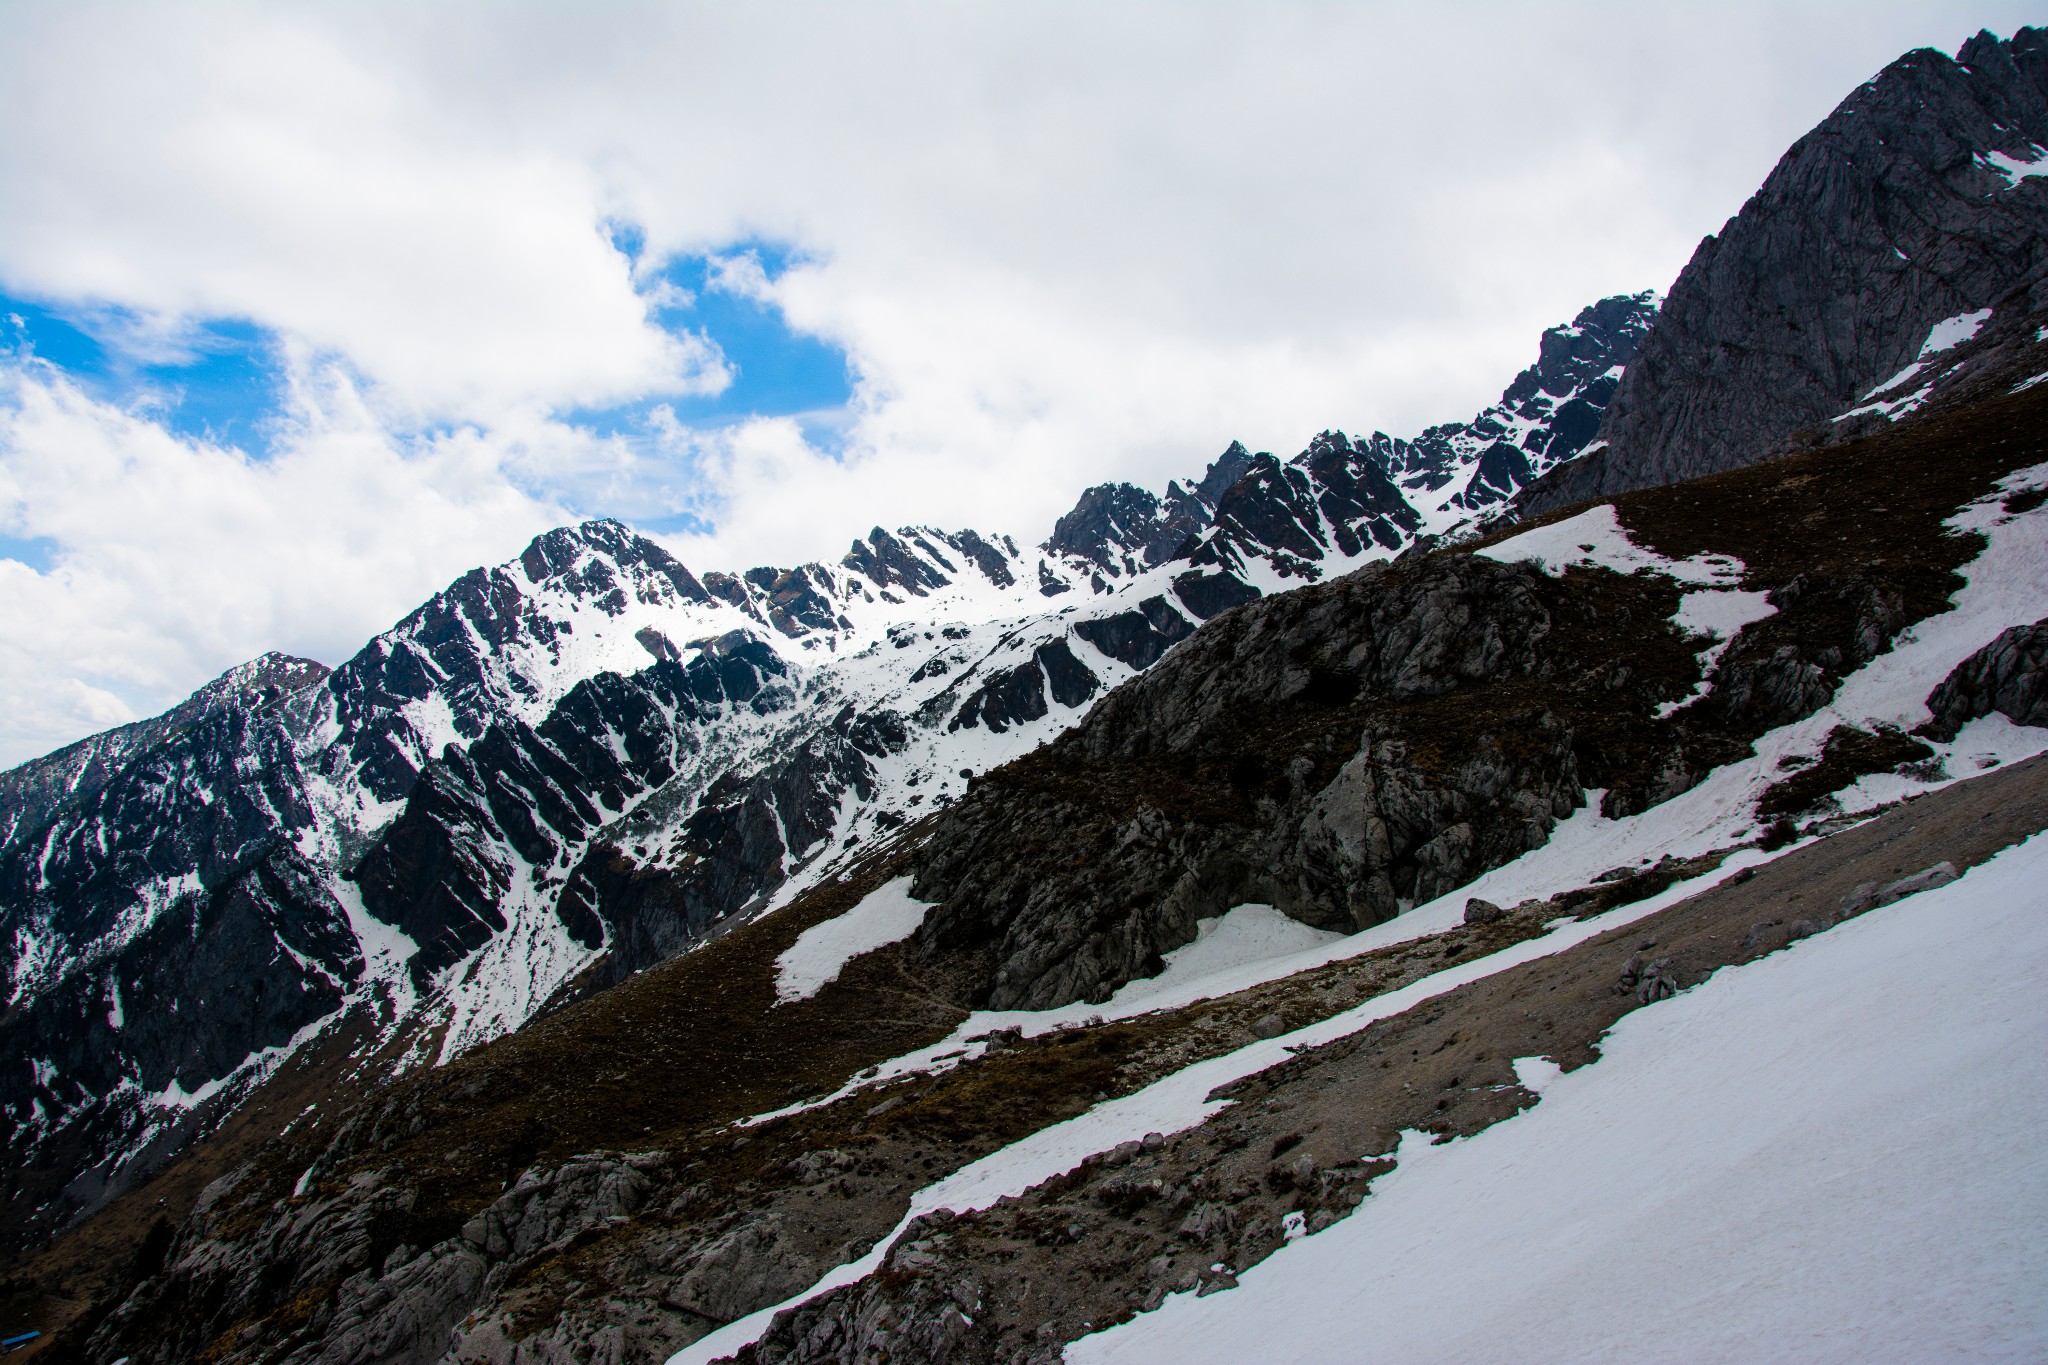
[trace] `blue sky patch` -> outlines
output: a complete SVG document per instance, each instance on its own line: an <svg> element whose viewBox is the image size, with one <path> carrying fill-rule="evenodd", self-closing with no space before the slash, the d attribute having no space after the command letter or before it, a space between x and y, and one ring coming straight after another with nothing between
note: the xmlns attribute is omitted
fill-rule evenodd
<svg viewBox="0 0 2048 1365"><path fill-rule="evenodd" d="M845 351L822 339L792 330L779 309L718 282L721 263L749 256L771 282L802 258L789 246L761 240L740 241L715 252L670 256L650 270L644 260L644 233L635 225L615 222L605 225L613 245L635 265L653 322L674 335L703 335L719 348L733 374L730 384L716 395L651 394L632 403L563 413L564 420L603 436L642 433L655 407L667 405L678 422L687 427L719 427L754 417L803 417L823 431L835 427L853 392L852 376ZM665 293L676 301L660 302Z"/></svg>
<svg viewBox="0 0 2048 1365"><path fill-rule="evenodd" d="M793 331L780 310L720 277L729 263L742 260L772 281L803 259L793 248L764 240L745 240L712 252L646 260L645 233L632 224L608 223L605 227L615 247L632 263L653 323L674 334L706 337L718 347L732 373L731 383L715 396L652 392L627 403L559 412L558 419L601 438L618 438L652 464L637 475L612 483L601 476L529 489L586 515L618 515L658 531L707 532L701 471L660 437L664 426L715 430L754 417L794 417L813 447L836 454L851 416L853 377L845 351L825 340ZM266 458L278 433L287 395L280 336L251 321L226 317L185 323L169 334L142 313L113 306L41 299L0 289L0 352L33 357L61 372L93 398L156 420L180 437L238 449L256 459ZM54 548L45 542L0 538L0 556L47 569ZM405 433L426 441L468 424L458 419Z"/></svg>
<svg viewBox="0 0 2048 1365"><path fill-rule="evenodd" d="M17 561L40 573L46 573L54 566L59 548L57 542L47 537L19 537L0 533L0 559Z"/></svg>
<svg viewBox="0 0 2048 1365"><path fill-rule="evenodd" d="M277 415L282 379L276 334L244 319L217 319L193 325L169 338L152 334L136 311L112 307L62 308L0 291L0 344L13 351L26 351L60 370L94 398L147 413L181 436L262 455L268 448L267 430Z"/></svg>

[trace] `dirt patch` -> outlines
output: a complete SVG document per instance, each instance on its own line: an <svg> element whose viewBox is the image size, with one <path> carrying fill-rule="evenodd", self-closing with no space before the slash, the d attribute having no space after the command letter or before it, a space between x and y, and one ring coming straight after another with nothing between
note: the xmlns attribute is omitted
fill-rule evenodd
<svg viewBox="0 0 2048 1365"><path fill-rule="evenodd" d="M1770 786L1759 800L1757 810L1761 816L1774 817L1806 812L1865 775L1892 770L1902 765L1932 757L1932 747L1895 729L1881 728L1874 732L1839 725L1826 738L1821 759Z"/></svg>

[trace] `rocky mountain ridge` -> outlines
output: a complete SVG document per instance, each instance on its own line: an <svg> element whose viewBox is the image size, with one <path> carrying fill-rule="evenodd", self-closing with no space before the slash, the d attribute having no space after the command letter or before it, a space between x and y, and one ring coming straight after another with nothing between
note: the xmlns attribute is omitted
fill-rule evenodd
<svg viewBox="0 0 2048 1365"><path fill-rule="evenodd" d="M790 897L909 820L959 799L970 776L1031 750L1226 608L1405 550L1435 527L1468 526L1499 490L1573 448L1656 309L1649 295L1603 301L1543 337L1538 361L1475 421L1432 429L1414 442L1326 433L1288 462L1233 445L1196 480L1171 483L1164 499L1123 484L1088 489L1035 553L1004 536L877 527L837 562L696 575L660 546L615 522L591 522L538 536L515 561L466 573L333 671L275 656L233 672L166 716L84 742L0 778L11 836L0 848L0 976L14 1005L1 1031L22 1063L0 1077L12 1187L54 1219L91 1207L225 1113L295 1051L346 1017L382 1037L413 1039L412 1061L446 1060L564 1001L616 982Z"/></svg>

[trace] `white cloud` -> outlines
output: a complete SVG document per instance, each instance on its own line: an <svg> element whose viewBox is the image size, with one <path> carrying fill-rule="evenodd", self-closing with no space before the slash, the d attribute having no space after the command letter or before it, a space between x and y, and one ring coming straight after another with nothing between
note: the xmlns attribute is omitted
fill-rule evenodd
<svg viewBox="0 0 2048 1365"><path fill-rule="evenodd" d="M1903 49L2029 21L2005 1L1814 4L1180 4L506 6L479 2L428 6L17 6L0 11L0 287L127 310L137 351L188 346L193 319L243 316L282 335L301 388L295 422L266 463L185 442L31 373L0 430L7 533L52 538L62 550L48 575L9 566L0 711L19 718L0 759L104 723L108 697L154 706L261 647L301 648L334 659L464 565L501 557L564 507L641 517L711 508L718 533L683 543L705 568L833 555L869 524L932 521L1039 535L1087 481L1191 474L1233 437L1287 452L1325 425L1404 432L1471 413L1533 357L1536 333L1600 295L1668 284L1700 238L1735 210L1793 139ZM848 352L858 389L828 454L787 419L603 440L564 424L569 409L718 389L731 375L715 345L657 329L648 312L681 300L647 273L653 259L765 239L797 247L801 264L773 281L730 254L709 285L764 299ZM640 276L606 233L617 222L645 231Z"/></svg>
<svg viewBox="0 0 2048 1365"><path fill-rule="evenodd" d="M377 384L377 398L408 419L495 415L522 406L610 402L661 388L716 391L725 378L715 351L656 329L594 210L599 190L593 170L553 151L476 135L437 103L429 74L370 64L340 34L272 9L80 8L14 14L0 119L15 135L0 139L6 249L0 270L15 289L122 305L155 317L246 316L343 357Z"/></svg>
<svg viewBox="0 0 2048 1365"><path fill-rule="evenodd" d="M336 662L469 565L504 559L564 514L509 487L499 454L472 432L459 432L403 451L383 434L344 378L332 371L297 371L293 427L268 461L173 437L152 422L93 400L34 363L0 370L0 532L46 537L62 547L46 572L0 559L0 763L19 760L75 737L159 709L230 664L274 648Z"/></svg>

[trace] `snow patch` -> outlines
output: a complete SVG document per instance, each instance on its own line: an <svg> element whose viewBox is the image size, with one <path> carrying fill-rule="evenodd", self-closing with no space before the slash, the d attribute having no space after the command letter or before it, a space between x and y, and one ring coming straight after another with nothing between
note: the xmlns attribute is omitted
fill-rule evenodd
<svg viewBox="0 0 2048 1365"><path fill-rule="evenodd" d="M1994 310L1987 308L1941 320L1933 325L1915 360L1900 371L1867 391L1851 409L1832 419L1837 422L1874 412L1892 421L1922 406L1932 390L1931 383L1901 397L1879 400L1879 395L1895 392L1920 373L1930 359L1974 337Z"/></svg>
<svg viewBox="0 0 2048 1365"><path fill-rule="evenodd" d="M826 985L836 980L844 966L857 956L906 939L918 930L932 904L914 899L909 893L914 878L905 875L882 885L846 913L809 928L776 960L778 1004L810 998Z"/></svg>
<svg viewBox="0 0 2048 1365"><path fill-rule="evenodd" d="M1979 164L1996 171L2004 177L2008 188L2016 187L2023 180L2039 176L2048 176L2048 152L2037 145L2028 150L2041 154L2032 161L2022 161L2002 151L1979 154Z"/></svg>
<svg viewBox="0 0 2048 1365"><path fill-rule="evenodd" d="M1267 978L1266 967L1344 940L1346 935L1307 926L1269 905L1249 904L1234 908L1221 916L1198 920L1196 940L1164 954L1165 969L1154 977L1128 982L1102 1006L1087 1007L1105 1018L1118 1018L1232 993Z"/></svg>
<svg viewBox="0 0 2048 1365"><path fill-rule="evenodd" d="M1646 571L1663 574L1679 581L1709 587L1730 587L1741 580L1745 565L1728 555L1703 554L1675 561L1635 543L1620 524L1614 504L1604 503L1566 520L1531 529L1473 553L1502 563L1529 562L1551 577L1560 577L1567 568L1604 568L1628 575Z"/></svg>
<svg viewBox="0 0 2048 1365"><path fill-rule="evenodd" d="M1715 665L1742 629L1777 613L1766 592L1732 589L1693 591L1685 594L1671 620L1686 634L1705 637L1713 642L1701 659L1701 680L1685 699L1660 704L1656 713L1661 719L1705 696L1710 689Z"/></svg>
<svg viewBox="0 0 2048 1365"><path fill-rule="evenodd" d="M1511 1064L1518 1082L1524 1089L1539 1095L1564 1073L1560 1066L1547 1057L1514 1058Z"/></svg>
<svg viewBox="0 0 2048 1365"><path fill-rule="evenodd" d="M1993 313L1990 307L1956 316L1934 323L1918 357L1923 360L1954 347L1973 338Z"/></svg>

